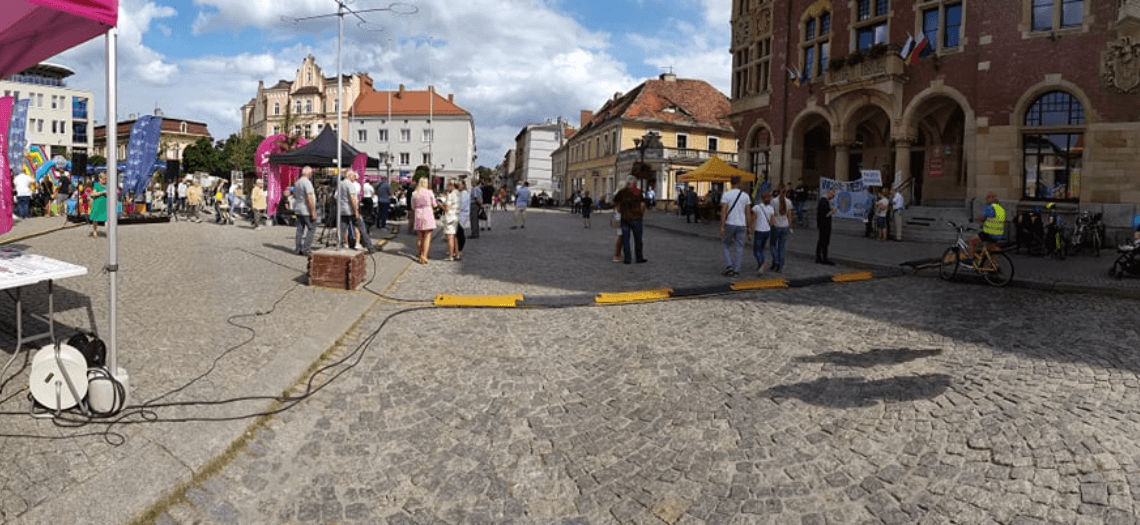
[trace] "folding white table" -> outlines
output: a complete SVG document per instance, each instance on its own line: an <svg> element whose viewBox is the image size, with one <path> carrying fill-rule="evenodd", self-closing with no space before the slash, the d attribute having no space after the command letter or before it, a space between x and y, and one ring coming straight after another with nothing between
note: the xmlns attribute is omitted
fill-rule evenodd
<svg viewBox="0 0 1140 525"><path fill-rule="evenodd" d="M54 343L54 280L84 275L88 272L85 267L34 254L30 254L18 249L9 247L0 247L0 289L14 299L16 308L16 344L12 355L0 371L0 382L25 343L49 337ZM25 287L46 281L48 288L48 313L46 317L30 314L48 323L48 331L38 334L24 336L22 327L23 313L22 292Z"/></svg>

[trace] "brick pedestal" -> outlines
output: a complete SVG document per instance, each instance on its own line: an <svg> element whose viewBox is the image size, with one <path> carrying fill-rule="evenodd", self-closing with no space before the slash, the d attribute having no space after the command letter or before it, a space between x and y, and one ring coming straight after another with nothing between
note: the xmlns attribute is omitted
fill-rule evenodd
<svg viewBox="0 0 1140 525"><path fill-rule="evenodd" d="M367 260L365 252L359 252L352 250L323 249L312 253L309 258L308 265L309 284L319 286L342 289L355 290L362 284L367 272Z"/></svg>

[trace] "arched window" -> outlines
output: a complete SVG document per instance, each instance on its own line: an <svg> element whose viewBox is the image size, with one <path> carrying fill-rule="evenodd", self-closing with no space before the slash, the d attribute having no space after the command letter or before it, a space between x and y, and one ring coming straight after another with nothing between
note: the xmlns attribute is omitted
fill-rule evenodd
<svg viewBox="0 0 1140 525"><path fill-rule="evenodd" d="M1025 116L1023 140L1024 148L1024 172L1023 197L1027 199L1058 200L1078 200L1083 155L1085 118L1082 105L1076 97L1064 91L1052 91L1041 96L1031 105Z"/></svg>

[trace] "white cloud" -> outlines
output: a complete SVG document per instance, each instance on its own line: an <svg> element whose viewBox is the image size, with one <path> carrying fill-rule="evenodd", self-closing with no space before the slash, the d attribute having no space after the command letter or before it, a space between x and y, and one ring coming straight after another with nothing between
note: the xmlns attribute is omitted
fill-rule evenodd
<svg viewBox="0 0 1140 525"><path fill-rule="evenodd" d="M345 18L344 72L369 72L379 90L404 84L410 89L424 89L432 83L440 93L455 93L455 102L475 116L479 163L494 166L512 145L521 126L562 116L576 127L580 110L596 110L616 92L625 92L643 81L646 69L651 77L671 66L680 77L705 79L726 93L731 67L728 49L730 0L643 0L647 4L683 5L694 16L647 25L649 33L638 35L615 35L589 28L559 11L562 0L419 0L417 14L408 16L380 13L364 14L369 23L362 27ZM178 4L178 9L159 5L162 0L122 0L119 30L119 117L162 109L167 116L206 122L216 139L238 132L241 106L254 97L259 80L270 86L282 79L292 79L304 56L313 53L327 76L336 75L336 18L295 23L290 19L336 12L332 0L197 0ZM102 38L67 52L63 63L78 71L69 84L96 92L96 119L103 116L104 67ZM181 35L191 31L205 39L248 34L249 45L230 52L206 45L199 56L165 56L160 42L149 40L170 30ZM357 10L388 6L387 0L358 0L352 4Z"/></svg>

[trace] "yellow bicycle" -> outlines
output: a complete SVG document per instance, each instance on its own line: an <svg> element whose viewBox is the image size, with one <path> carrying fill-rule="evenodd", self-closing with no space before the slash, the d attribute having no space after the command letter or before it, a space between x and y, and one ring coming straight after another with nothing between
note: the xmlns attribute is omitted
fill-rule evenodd
<svg viewBox="0 0 1140 525"><path fill-rule="evenodd" d="M951 280L955 278L960 268L970 270L983 276L990 285L998 287L1005 286L1011 282L1014 274L1014 266L1011 259L1006 255L996 243L983 243L977 250L974 257L970 258L968 245L964 237L966 231L973 230L967 226L947 221L957 232L958 236L955 244L944 252L939 265L939 276L945 280Z"/></svg>

